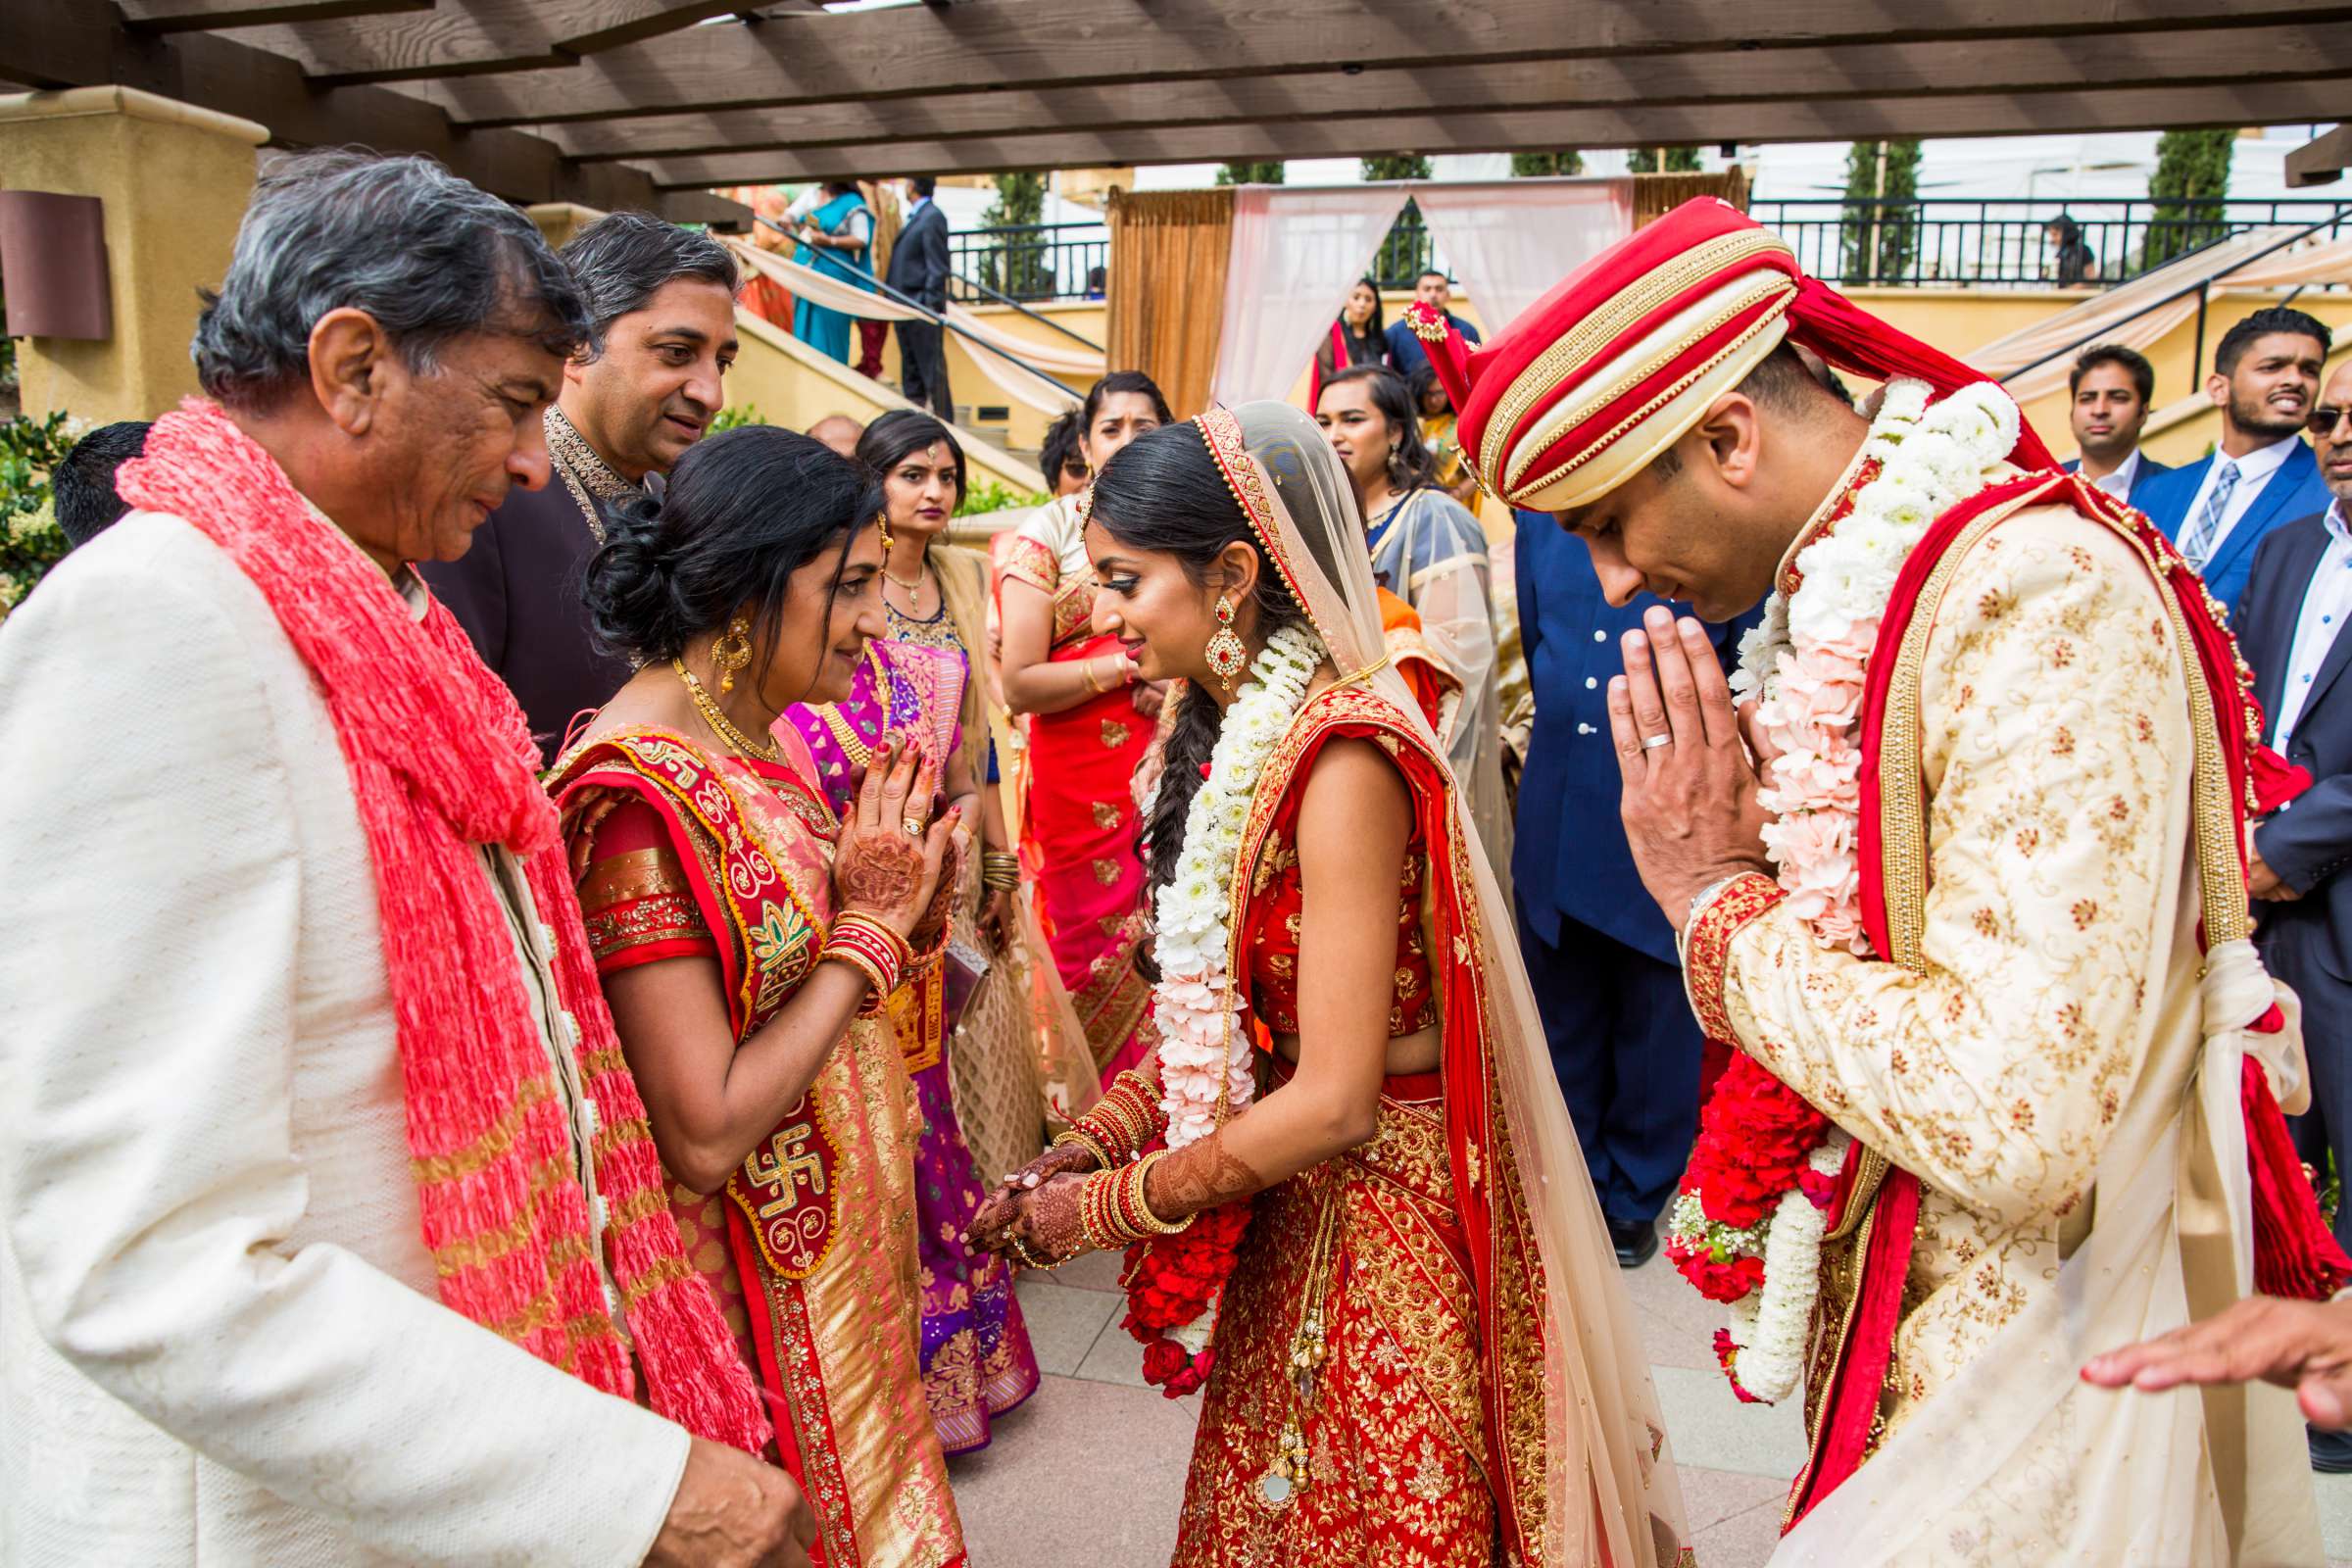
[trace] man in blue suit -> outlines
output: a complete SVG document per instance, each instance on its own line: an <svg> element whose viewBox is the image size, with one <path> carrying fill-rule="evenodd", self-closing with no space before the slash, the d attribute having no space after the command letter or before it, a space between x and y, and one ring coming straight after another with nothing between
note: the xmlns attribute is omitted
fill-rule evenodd
<svg viewBox="0 0 2352 1568"><path fill-rule="evenodd" d="M2205 390L2222 412L2223 434L2217 454L2154 478L2133 501L2179 547L2221 604L2234 604L2245 589L2256 548L2267 534L2286 522L2326 510L2331 502L2312 451L2298 436L2313 407L2331 337L2328 327L2306 313L2277 306L2253 313L2223 335Z"/></svg>
<svg viewBox="0 0 2352 1568"><path fill-rule="evenodd" d="M2131 505L2139 506L2138 491L2154 476L2172 471L2170 466L2149 458L2139 450L2139 440L2149 410L2154 388L2154 368L2144 356L2123 345L2108 344L2089 347L2079 356L2070 372L2070 425L2081 455L2063 465L2068 472L2081 471L2097 487Z"/></svg>
<svg viewBox="0 0 2352 1568"><path fill-rule="evenodd" d="M2258 941L2268 967L2300 996L2313 1101L2308 1113L2291 1120L2303 1159L2323 1171L2332 1151L2338 1171L2352 1173L2352 636L2344 633L2352 614L2352 364L2333 374L2309 424L2332 506L2277 528L2256 552L2246 592L2232 618L2276 750L2314 776L2314 786L2255 826L2248 890L2258 901ZM2333 1473L2352 1470L2352 1433L2315 1431L2309 1443L2315 1468ZM2352 1243L2352 1202L2338 1206L2334 1230L2339 1242Z"/></svg>
<svg viewBox="0 0 2352 1568"><path fill-rule="evenodd" d="M1429 363L1426 350L1401 314L1386 330L1385 339L1392 368L1409 384L1414 374ZM1449 311L1450 281L1445 271L1425 269L1415 279L1415 299L1442 313L1472 346L1481 343L1481 333L1470 322Z"/></svg>
<svg viewBox="0 0 2352 1568"><path fill-rule="evenodd" d="M1673 1193L1694 1137L1702 1039L1685 995L1674 934L1636 871L1619 817L1623 777L1611 745L1605 702L1608 679L1624 669L1618 640L1657 599L1643 592L1623 610L1609 607L1586 547L1544 512L1517 512L1516 579L1521 631L1535 701L1534 725L1521 783L1512 868L1520 938L1553 1064L1621 1264L1636 1267L1657 1250L1654 1220ZM1710 628L1719 656L1729 665L1752 614Z"/></svg>

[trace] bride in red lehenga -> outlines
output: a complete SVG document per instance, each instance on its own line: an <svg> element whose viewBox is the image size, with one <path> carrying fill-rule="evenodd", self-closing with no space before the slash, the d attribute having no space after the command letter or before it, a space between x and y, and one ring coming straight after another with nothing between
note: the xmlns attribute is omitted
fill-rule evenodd
<svg viewBox="0 0 2352 1568"><path fill-rule="evenodd" d="M1175 1558L1178 1568L1559 1565L1673 1568L1690 1561L1681 1498L1634 1319L1544 1049L1508 917L1427 719L1384 655L1381 612L1348 477L1310 418L1285 404L1260 402L1142 436L1102 469L1092 491L1085 544L1101 583L1096 617L1126 644L1145 678L1188 681L1147 828L1159 1049L975 1216L974 1240L1044 1267L1094 1249L1128 1248L1129 1329L1145 1346L1146 1375L1175 1396L1205 1386Z"/></svg>

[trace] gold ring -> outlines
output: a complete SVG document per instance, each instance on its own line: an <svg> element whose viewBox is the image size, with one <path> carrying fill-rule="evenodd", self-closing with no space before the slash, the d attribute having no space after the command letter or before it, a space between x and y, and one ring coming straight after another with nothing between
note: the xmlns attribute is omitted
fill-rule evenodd
<svg viewBox="0 0 2352 1568"><path fill-rule="evenodd" d="M926 826L920 818L910 815L903 818L902 825L905 832L911 837L922 838Z"/></svg>

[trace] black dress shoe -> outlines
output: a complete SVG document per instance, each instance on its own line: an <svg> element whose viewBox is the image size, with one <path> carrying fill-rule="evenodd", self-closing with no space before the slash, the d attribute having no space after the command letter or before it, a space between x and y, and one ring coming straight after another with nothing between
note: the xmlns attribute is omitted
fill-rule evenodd
<svg viewBox="0 0 2352 1568"><path fill-rule="evenodd" d="M1625 1221L1609 1218L1606 1225L1619 1266L1629 1269L1639 1267L1656 1254L1659 1245L1654 1223L1650 1220Z"/></svg>
<svg viewBox="0 0 2352 1568"><path fill-rule="evenodd" d="M2330 1431L2307 1428L2311 1467L2316 1473L2338 1474L2352 1473L2352 1432Z"/></svg>

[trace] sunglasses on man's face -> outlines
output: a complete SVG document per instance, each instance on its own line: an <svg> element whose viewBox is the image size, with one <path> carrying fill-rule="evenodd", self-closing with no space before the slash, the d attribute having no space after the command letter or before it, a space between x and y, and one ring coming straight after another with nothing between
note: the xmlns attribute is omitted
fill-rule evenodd
<svg viewBox="0 0 2352 1568"><path fill-rule="evenodd" d="M1072 459L1065 462L1062 472L1068 477L1074 479L1082 479L1088 477L1090 471L1087 463L1081 459Z"/></svg>
<svg viewBox="0 0 2352 1568"><path fill-rule="evenodd" d="M2340 422L2352 416L2352 407L2339 408L2323 406L2313 409L2305 421L2308 432L2316 439L2326 439L2334 436Z"/></svg>

